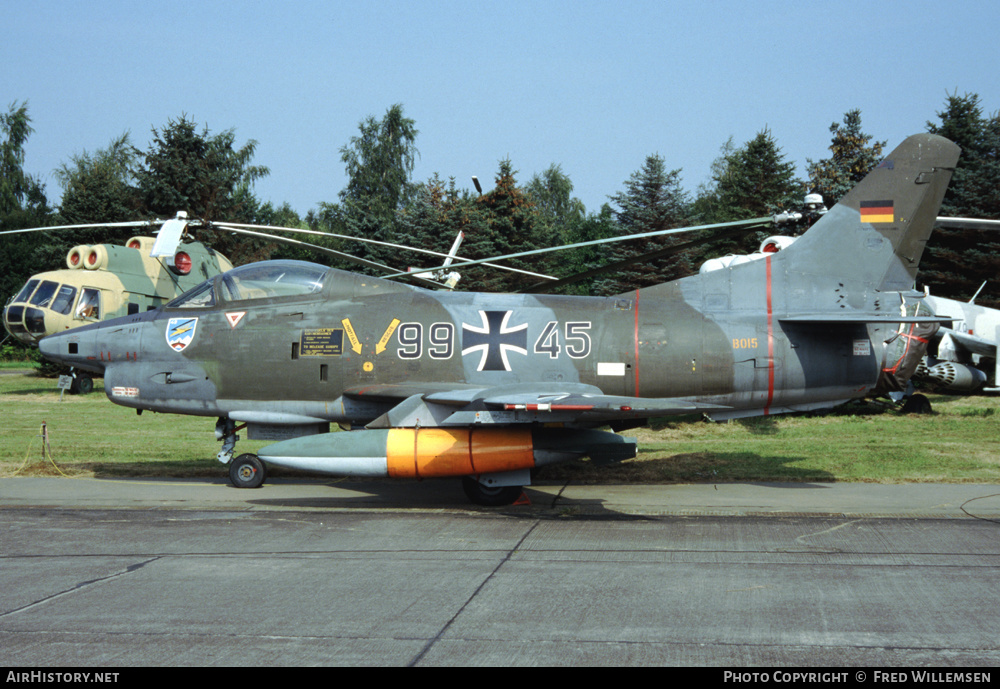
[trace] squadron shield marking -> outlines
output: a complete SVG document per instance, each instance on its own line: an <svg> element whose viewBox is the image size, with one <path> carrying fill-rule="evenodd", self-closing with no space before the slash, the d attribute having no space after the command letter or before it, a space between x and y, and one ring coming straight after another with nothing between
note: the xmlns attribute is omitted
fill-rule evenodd
<svg viewBox="0 0 1000 689"><path fill-rule="evenodd" d="M176 351L180 352L187 348L193 340L195 334L198 318L173 318L169 319L166 330L166 341L169 346Z"/></svg>

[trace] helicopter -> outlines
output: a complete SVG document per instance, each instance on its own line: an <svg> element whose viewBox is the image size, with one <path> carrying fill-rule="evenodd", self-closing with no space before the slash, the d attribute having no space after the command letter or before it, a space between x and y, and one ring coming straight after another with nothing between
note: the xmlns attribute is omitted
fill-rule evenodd
<svg viewBox="0 0 1000 689"><path fill-rule="evenodd" d="M959 147L937 134L917 134L908 138L789 247L756 260L608 297L440 291L298 261L269 261L245 265L215 276L159 308L43 337L38 346L45 358L104 376L105 395L114 403L137 410L212 417L232 484L243 489L261 487L270 464L336 475L404 478L460 478L468 498L480 505L505 505L517 500L536 467L586 456L598 464L636 457L637 440L617 434L659 416L708 413L718 420L830 407L905 384L928 342L914 328L936 329L945 318L904 307L925 245L959 155ZM254 453L235 454L238 425L246 425L249 437L278 441ZM451 271L483 261L457 261Z"/></svg>
<svg viewBox="0 0 1000 689"><path fill-rule="evenodd" d="M129 227L162 225L159 237L134 236L120 246L110 244L78 245L68 251L63 269L42 272L31 276L24 285L7 303L3 311L3 323L9 334L26 345L35 345L43 337L77 327L157 308L210 277L232 269L232 263L223 255L197 241L180 242L186 223L186 213L180 212L175 218L165 221L75 225L8 231L1 234L38 230L56 230L89 227ZM94 382L87 374L73 377L71 392L88 393Z"/></svg>

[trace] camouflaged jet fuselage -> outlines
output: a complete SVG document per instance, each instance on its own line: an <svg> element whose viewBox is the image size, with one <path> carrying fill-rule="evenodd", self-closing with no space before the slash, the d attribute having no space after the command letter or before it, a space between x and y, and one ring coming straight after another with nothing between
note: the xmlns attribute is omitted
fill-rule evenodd
<svg viewBox="0 0 1000 689"><path fill-rule="evenodd" d="M872 394L891 359L885 343L916 323L935 319L901 312L901 293L910 289L919 259L959 153L957 147L941 137L920 134L907 140L790 248L739 265L609 297L439 292L299 262L270 262L233 269L162 308L43 340L43 354L103 375L110 400L139 409L219 417L224 428L241 421L259 429L296 428L301 437L280 442L260 454L267 461L330 472L369 475L472 475L486 487L526 483L526 468L586 454L611 461L632 455L617 441L590 432L585 443L573 441L572 432L609 425L624 428L654 416L698 412L718 419L825 407ZM430 429L458 438L463 458L419 444ZM315 436L330 421L363 431ZM515 445L516 459L493 460L490 449Z"/></svg>

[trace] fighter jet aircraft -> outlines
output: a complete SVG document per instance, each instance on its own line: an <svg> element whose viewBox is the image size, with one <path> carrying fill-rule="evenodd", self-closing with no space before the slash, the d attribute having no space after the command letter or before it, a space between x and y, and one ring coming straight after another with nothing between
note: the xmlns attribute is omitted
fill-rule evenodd
<svg viewBox="0 0 1000 689"><path fill-rule="evenodd" d="M933 341L924 365L915 376L944 392L965 394L997 391L997 347L1000 340L1000 311L970 302L965 302L929 295L922 299L935 313L952 317L953 321L940 329Z"/></svg>
<svg viewBox="0 0 1000 689"><path fill-rule="evenodd" d="M273 261L239 267L213 278L161 308L43 338L40 347L45 357L104 375L105 392L113 402L136 409L214 417L233 485L256 488L264 481L268 463L338 475L412 478L461 477L469 498L481 504L507 504L518 498L534 467L584 456L601 463L633 458L637 441L614 433L657 416L706 412L719 419L826 407L873 394L907 376L891 343L904 342L907 353L922 357L921 342L907 330L942 320L901 308L960 151L944 138L924 133L910 137L790 247L757 260L610 297L595 297L434 291L303 262ZM255 454L234 455L237 424L247 424L249 437L279 440ZM352 430L328 434L331 422Z"/></svg>
<svg viewBox="0 0 1000 689"><path fill-rule="evenodd" d="M1000 341L1000 310L975 304L976 293L968 303L932 295L928 289L923 299L924 303L937 314L949 316L953 319L940 328L931 344L926 363L917 371L917 376L943 392L966 394L998 391L998 361L997 348ZM996 231L1000 227L1000 220L938 217L936 225L940 227Z"/></svg>

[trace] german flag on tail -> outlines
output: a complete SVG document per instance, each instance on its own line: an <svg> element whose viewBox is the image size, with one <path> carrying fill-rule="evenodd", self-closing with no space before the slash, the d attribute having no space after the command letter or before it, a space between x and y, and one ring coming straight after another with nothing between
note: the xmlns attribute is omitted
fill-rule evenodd
<svg viewBox="0 0 1000 689"><path fill-rule="evenodd" d="M894 222L894 200L880 200L876 201L861 201L860 208L861 221L867 223L890 223Z"/></svg>

